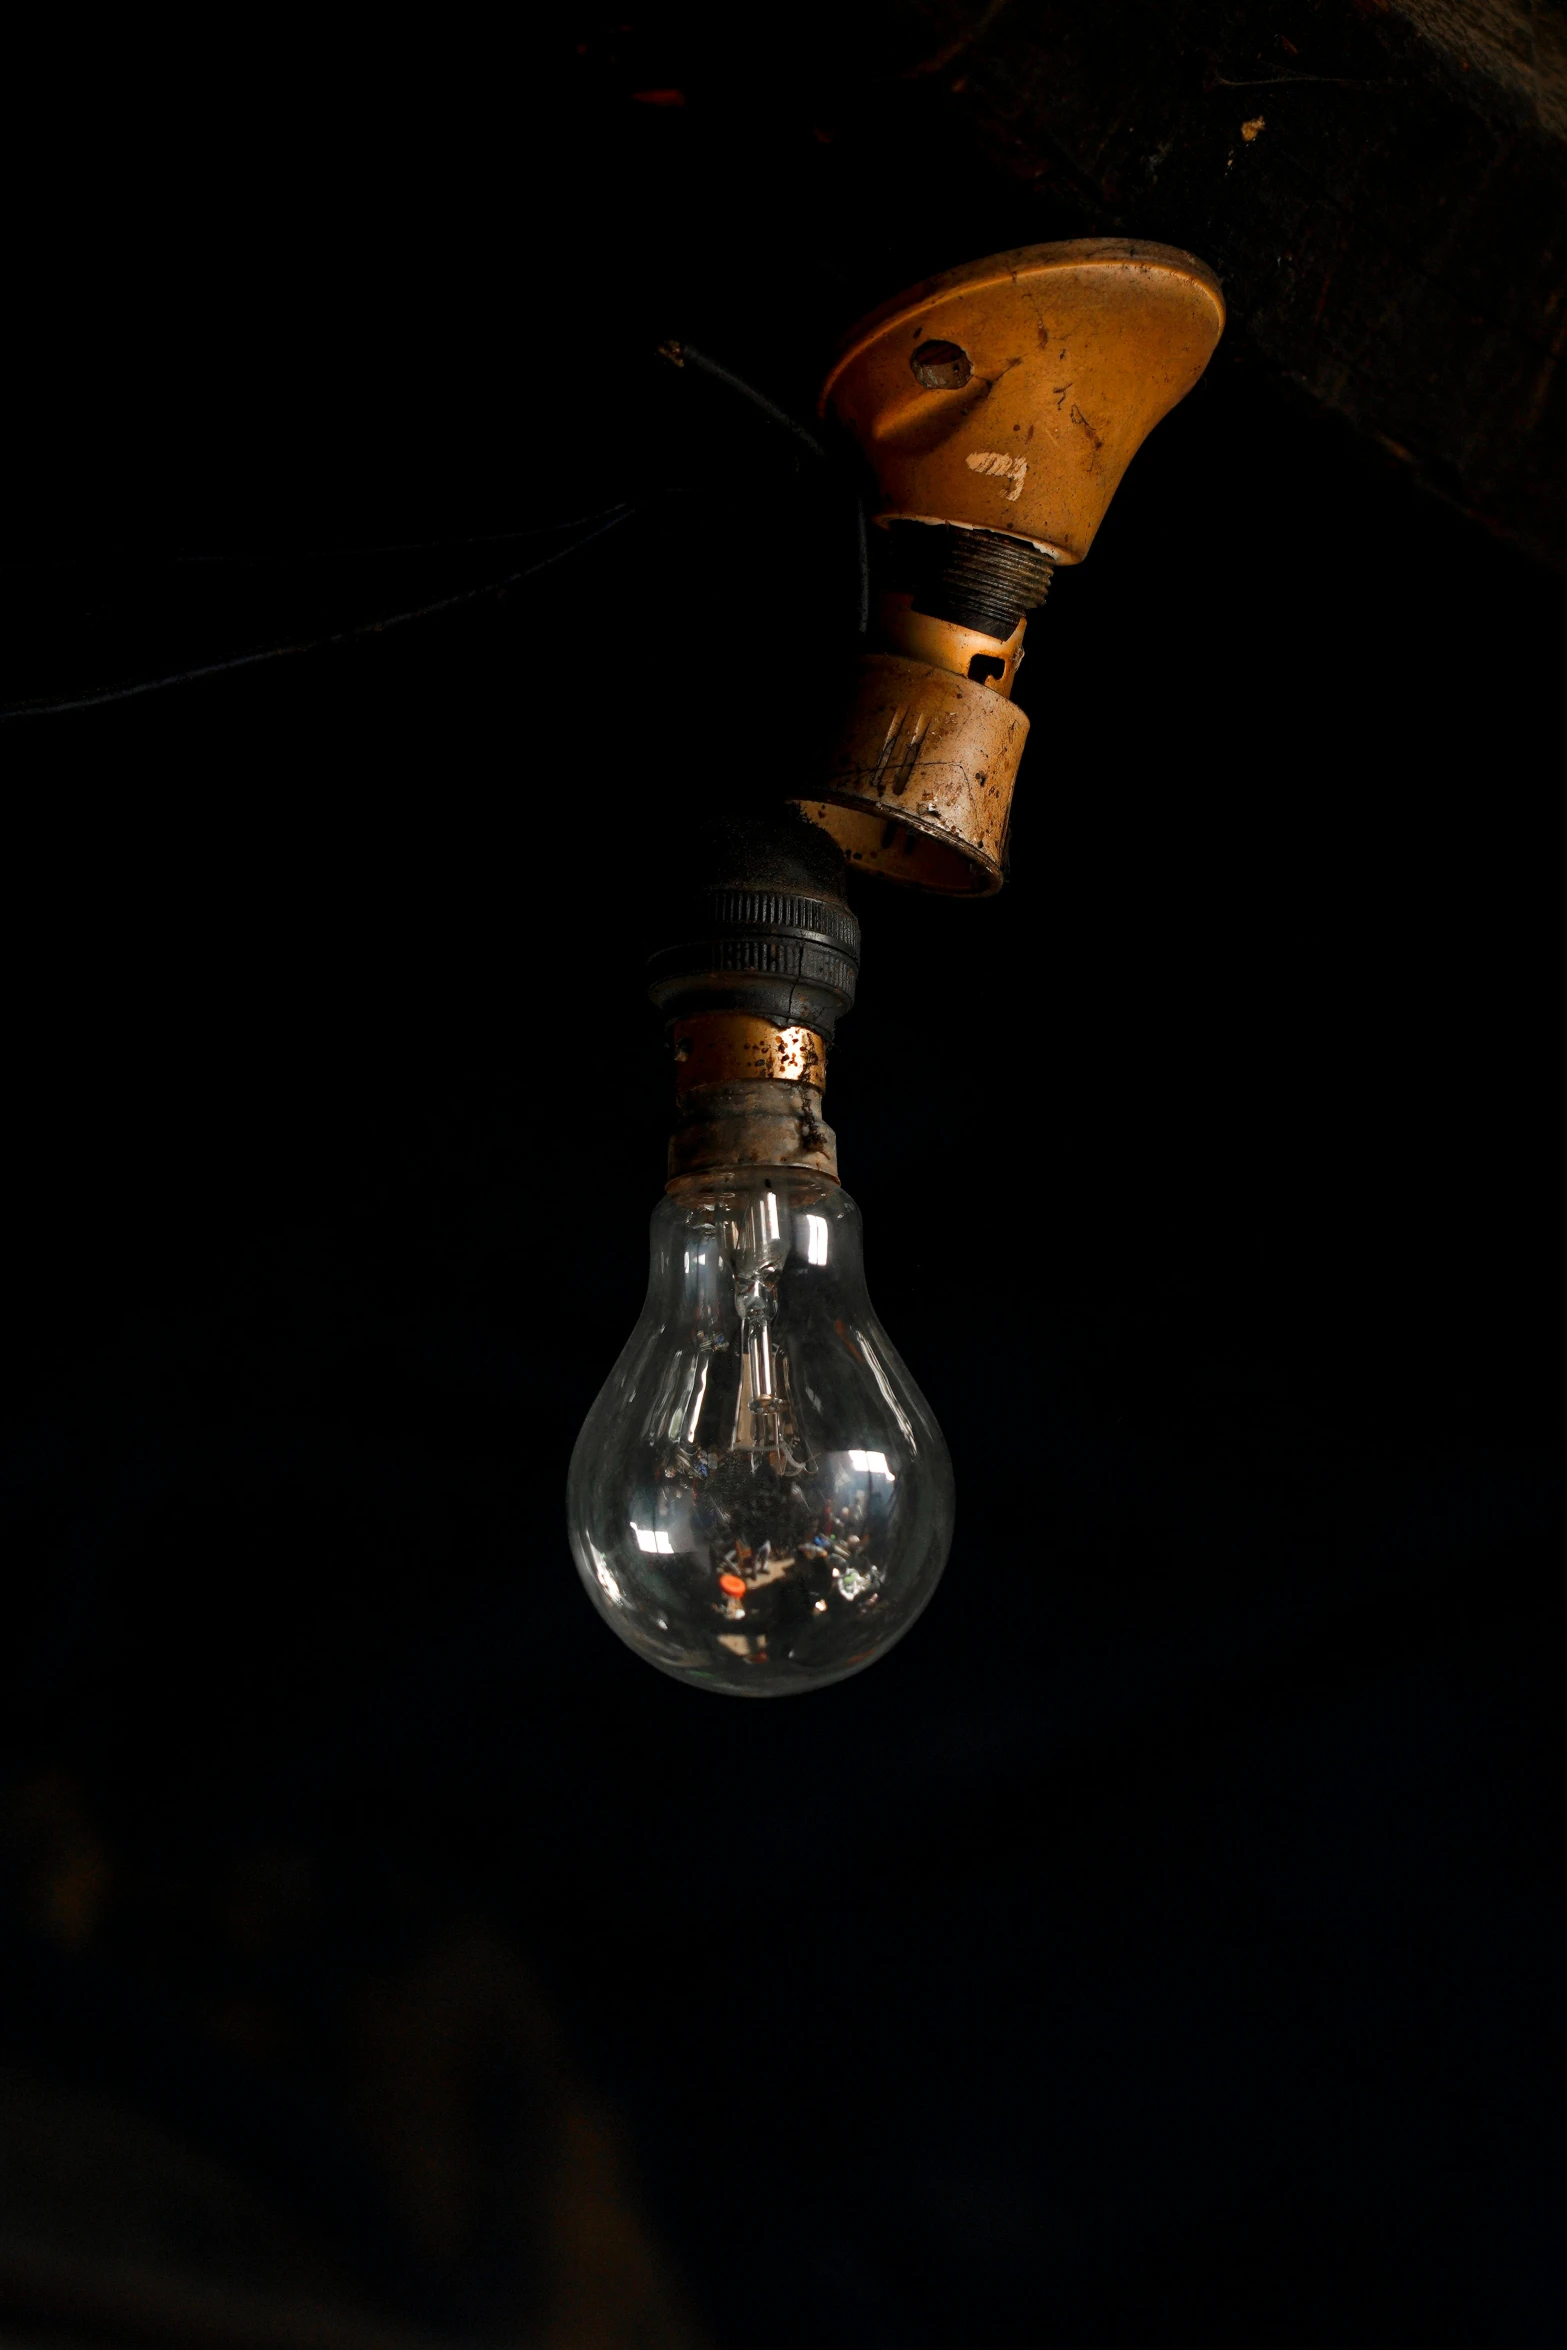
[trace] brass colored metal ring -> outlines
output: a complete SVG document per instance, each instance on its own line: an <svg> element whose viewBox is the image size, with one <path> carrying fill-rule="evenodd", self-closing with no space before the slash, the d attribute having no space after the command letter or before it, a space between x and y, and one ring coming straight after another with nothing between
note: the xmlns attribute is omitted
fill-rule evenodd
<svg viewBox="0 0 1567 2350"><path fill-rule="evenodd" d="M769 1080L809 1086L821 1093L825 1086L826 1046L820 1033L803 1026L778 1027L768 1020L747 1013L723 1010L694 1014L671 1024L671 1038L677 1069L677 1096L711 1085Z"/></svg>

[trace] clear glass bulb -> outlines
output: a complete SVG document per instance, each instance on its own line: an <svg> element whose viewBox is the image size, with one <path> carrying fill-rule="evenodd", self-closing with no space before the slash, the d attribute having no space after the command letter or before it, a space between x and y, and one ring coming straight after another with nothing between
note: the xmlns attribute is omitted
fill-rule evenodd
<svg viewBox="0 0 1567 2350"><path fill-rule="evenodd" d="M650 1284L642 1316L583 1426L572 1459L567 1504L572 1548L586 1588L607 1623L653 1665L706 1688L751 1696L783 1695L840 1680L881 1656L914 1621L934 1591L950 1548L954 1503L948 1452L931 1412L873 1314L864 1281L859 1210L835 1182L791 1168L687 1178L662 1199L652 1218Z"/></svg>

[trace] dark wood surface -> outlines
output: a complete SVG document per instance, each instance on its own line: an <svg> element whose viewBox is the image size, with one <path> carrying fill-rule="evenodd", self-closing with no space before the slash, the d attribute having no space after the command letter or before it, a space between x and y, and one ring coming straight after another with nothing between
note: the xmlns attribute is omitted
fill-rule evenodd
<svg viewBox="0 0 1567 2350"><path fill-rule="evenodd" d="M1533 12L1540 67L1500 78L1520 51L1500 37L1502 11L1476 10L1472 61L1451 36L1466 11L1269 0L1131 0L1102 10L1017 0L1010 7L910 6L932 44L920 70L940 76L980 146L1027 205L1079 205L1086 224L1184 243L1210 260L1226 282L1234 347L1342 416L1424 483L1521 545L1558 562L1567 557L1567 407L1559 363L1567 337L1567 153L1561 141L1560 11ZM1355 516L1351 503L1325 518L1320 555L1355 559Z"/></svg>
<svg viewBox="0 0 1567 2350"><path fill-rule="evenodd" d="M821 270L832 276L834 229L887 269L901 240L911 276L940 259L1067 234L1124 232L1192 248L1220 271L1231 310L1225 363L1249 362L1343 419L1391 464L1525 549L1557 563L1567 559L1567 407L1559 367L1567 330L1567 15L1551 0L1525 11L1356 0L1128 0L1090 9L1055 0L892 0L881 10L804 10L765 104L809 119L818 141L849 151L838 180L862 199L807 225L822 240ZM732 40L695 41L687 8L600 41L605 66L679 86L686 102L754 115L761 103L755 57ZM1325 515L1316 557L1355 560L1353 490Z"/></svg>

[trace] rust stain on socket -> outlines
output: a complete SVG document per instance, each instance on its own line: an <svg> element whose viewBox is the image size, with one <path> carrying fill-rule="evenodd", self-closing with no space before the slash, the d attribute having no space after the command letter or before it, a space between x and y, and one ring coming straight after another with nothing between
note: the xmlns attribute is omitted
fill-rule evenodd
<svg viewBox="0 0 1567 2350"><path fill-rule="evenodd" d="M762 1018L736 1011L722 1010L690 1015L671 1024L671 1043L677 1070L676 1085L679 1099L705 1086L748 1081L774 1081L809 1086L820 1092L825 1088L826 1048L823 1036L806 1026L779 1027Z"/></svg>

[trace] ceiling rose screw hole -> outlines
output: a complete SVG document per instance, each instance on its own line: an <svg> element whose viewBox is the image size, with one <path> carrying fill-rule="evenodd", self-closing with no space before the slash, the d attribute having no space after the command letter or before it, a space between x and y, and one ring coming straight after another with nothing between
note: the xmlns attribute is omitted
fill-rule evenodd
<svg viewBox="0 0 1567 2350"><path fill-rule="evenodd" d="M923 388L948 390L961 388L969 382L973 372L971 358L961 346L947 340L927 340L919 345L912 354L911 365L916 380Z"/></svg>

